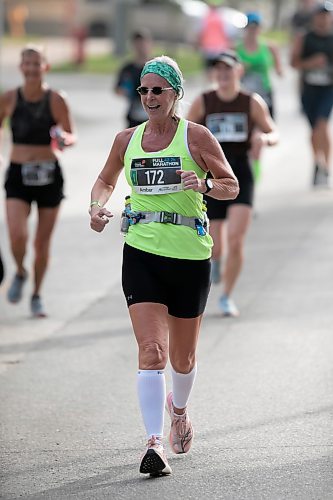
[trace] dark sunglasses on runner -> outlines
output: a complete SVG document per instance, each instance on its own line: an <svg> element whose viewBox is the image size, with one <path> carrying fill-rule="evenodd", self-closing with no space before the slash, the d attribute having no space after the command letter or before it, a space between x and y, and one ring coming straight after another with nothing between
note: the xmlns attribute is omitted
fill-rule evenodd
<svg viewBox="0 0 333 500"><path fill-rule="evenodd" d="M147 95L148 93L148 91L150 91L155 95L161 95L163 91L169 90L173 90L173 87L169 87L165 88L156 86L156 87L149 88L147 87L141 86L136 89L139 94L142 95Z"/></svg>

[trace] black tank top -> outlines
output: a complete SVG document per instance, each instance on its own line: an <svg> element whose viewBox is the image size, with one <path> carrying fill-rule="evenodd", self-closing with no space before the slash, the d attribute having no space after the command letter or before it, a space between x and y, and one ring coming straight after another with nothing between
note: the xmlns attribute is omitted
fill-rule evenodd
<svg viewBox="0 0 333 500"><path fill-rule="evenodd" d="M250 94L241 91L233 101L224 101L219 98L215 90L203 94L205 113L202 122L214 135L222 147L225 154L240 155L246 155L251 146L250 141L251 136L254 125L250 115Z"/></svg>
<svg viewBox="0 0 333 500"><path fill-rule="evenodd" d="M325 36L319 35L314 32L309 32L304 36L304 40L301 58L305 59L319 53L325 54L327 58L327 64L325 67L321 68L303 71L303 81L307 84L317 86L329 86L333 85L333 34L323 35Z"/></svg>
<svg viewBox="0 0 333 500"><path fill-rule="evenodd" d="M30 102L25 100L20 89L17 89L17 97L16 106L10 119L10 123L12 131L13 144L44 145L49 145L51 141L50 132L50 128L56 124L51 112L50 105L50 99L51 91L47 90L41 100L36 102Z"/></svg>

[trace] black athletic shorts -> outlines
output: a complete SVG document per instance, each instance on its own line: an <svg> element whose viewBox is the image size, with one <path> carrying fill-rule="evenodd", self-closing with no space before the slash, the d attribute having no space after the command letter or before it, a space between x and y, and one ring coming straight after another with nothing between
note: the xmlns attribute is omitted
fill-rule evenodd
<svg viewBox="0 0 333 500"><path fill-rule="evenodd" d="M5 187L7 199L14 198L22 200L30 204L35 201L40 208L53 208L59 205L64 196L63 191L63 186L64 182L61 168L58 161L52 162L42 162L34 164L30 171L25 168L26 164L10 163L5 176Z"/></svg>
<svg viewBox="0 0 333 500"><path fill-rule="evenodd" d="M232 157L226 155L229 162L239 183L240 190L238 196L233 200L218 200L208 196L204 196L204 198L207 202L207 215L210 220L219 219L226 219L229 206L237 204L243 204L251 206L253 205L254 188L254 179L250 163L248 157L244 156Z"/></svg>
<svg viewBox="0 0 333 500"><path fill-rule="evenodd" d="M149 302L163 304L167 306L170 315L180 318L194 318L200 316L205 309L210 288L210 259L198 260L178 259L160 256L139 250L125 243L123 251L122 278L122 286L128 306L138 303Z"/></svg>
<svg viewBox="0 0 333 500"><path fill-rule="evenodd" d="M301 98L304 112L312 128L314 128L320 119L329 120L332 111L333 105L333 86L316 86L304 84L303 85Z"/></svg>

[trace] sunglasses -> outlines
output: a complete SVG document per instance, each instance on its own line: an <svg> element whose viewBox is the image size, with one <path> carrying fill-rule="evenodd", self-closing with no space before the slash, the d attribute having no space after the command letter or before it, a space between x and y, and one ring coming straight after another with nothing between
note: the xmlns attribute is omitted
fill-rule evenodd
<svg viewBox="0 0 333 500"><path fill-rule="evenodd" d="M156 87L149 88L147 87L141 86L136 89L139 94L142 95L147 95L150 90L154 95L161 95L163 91L170 90L174 90L173 87L169 87L165 88L156 86Z"/></svg>

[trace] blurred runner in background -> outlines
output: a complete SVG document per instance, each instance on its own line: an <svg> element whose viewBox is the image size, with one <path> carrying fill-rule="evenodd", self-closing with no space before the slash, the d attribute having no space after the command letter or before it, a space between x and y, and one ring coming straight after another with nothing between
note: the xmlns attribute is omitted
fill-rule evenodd
<svg viewBox="0 0 333 500"><path fill-rule="evenodd" d="M206 15L202 20L196 43L196 47L201 53L203 59L203 63L210 77L210 72L214 60L219 53L230 47L230 41L228 38L225 26L221 15L218 8L221 4L221 2L211 0L207 2L209 7L209 9Z"/></svg>
<svg viewBox="0 0 333 500"><path fill-rule="evenodd" d="M9 122L12 133L12 146L10 154L10 162L5 178L7 221L12 253L16 266L16 271L7 294L8 301L14 304L21 300L24 286L28 277L25 261L29 236L28 231L29 227L28 222L32 203L36 203L38 208L38 219L34 242L35 257L34 255L33 291L30 303L31 312L34 317L42 317L46 315L40 294L40 290L47 268L52 234L58 217L60 205L63 198L63 177L55 147L59 151L72 144L76 141L73 131L73 126L68 105L62 93L51 89L43 79L49 67L42 48L31 45L22 49L20 67L23 78L22 86L9 90L0 96L0 133L5 118L9 118Z"/></svg>
<svg viewBox="0 0 333 500"><path fill-rule="evenodd" d="M290 23L291 32L293 37L298 34L302 34L310 29L313 11L318 4L320 0L299 0L298 3L297 8L291 18Z"/></svg>
<svg viewBox="0 0 333 500"><path fill-rule="evenodd" d="M319 4L319 0L299 0L298 3L297 8L291 18L290 22L291 38L291 42L293 46L296 38L301 36L305 33L310 30L311 27L312 17L315 7ZM302 88L302 76L300 73L297 82L299 99L300 101L300 110L303 114L303 108L301 100Z"/></svg>
<svg viewBox="0 0 333 500"><path fill-rule="evenodd" d="M244 38L236 44L236 51L240 60L243 64L244 69L244 73L242 77L242 87L250 93L254 92L260 95L265 101L269 109L271 116L274 117L274 106L273 89L270 74L273 67L278 75L282 77L282 67L280 53L276 46L260 39L262 23L262 16L257 12L251 12L246 15L248 23L244 31ZM261 174L260 159L260 150L257 150L257 157L252 158L252 161L255 180L258 181Z"/></svg>
<svg viewBox="0 0 333 500"><path fill-rule="evenodd" d="M205 125L213 134L221 146L239 182L240 193L234 200L220 200L205 196L207 204L207 211L210 222L210 233L214 242L212 253L212 283L219 283L221 278L220 265L222 254L227 249L223 272L223 292L219 301L219 306L223 316L238 316L239 312L232 299L231 295L241 271L244 258L244 246L246 234L251 220L254 188L254 184L250 158L256 156L263 145L273 146L278 140L276 128L265 102L258 94L250 94L241 90L241 82L242 66L235 51L228 50L222 53L217 57L213 66L215 80L217 85L216 89L204 93L196 98L189 111L188 116L189 120Z"/></svg>
<svg viewBox="0 0 333 500"><path fill-rule="evenodd" d="M333 41L332 22L333 2L324 2L316 7L312 16L311 29L294 40L291 56L291 65L301 72L301 97L303 109L311 128L311 146L313 153L314 168L313 179L313 184L328 186L332 144L329 120L333 105Z"/></svg>
<svg viewBox="0 0 333 500"><path fill-rule="evenodd" d="M128 108L126 116L127 122L127 127L133 127L138 125L147 120L147 115L142 106L140 96L136 90L140 85L140 78L141 72L146 62L151 58L152 48L152 39L150 33L144 29L133 33L131 39L133 54L133 60L127 63L121 68L117 77L115 87L114 89L117 94L126 97L128 101Z"/></svg>

